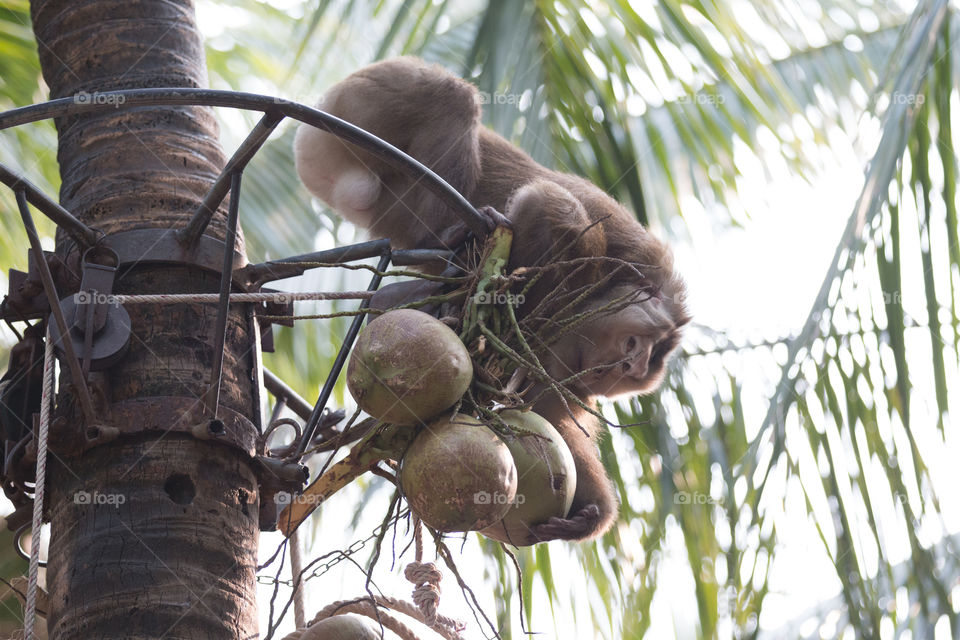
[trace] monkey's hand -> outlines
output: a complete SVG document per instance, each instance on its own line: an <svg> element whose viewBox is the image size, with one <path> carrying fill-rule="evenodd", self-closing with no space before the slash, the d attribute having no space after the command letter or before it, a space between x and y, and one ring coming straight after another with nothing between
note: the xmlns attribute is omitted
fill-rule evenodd
<svg viewBox="0 0 960 640"><path fill-rule="evenodd" d="M439 293L445 283L418 279L393 283L382 287L371 297L370 308L386 311L390 309L421 300L425 298ZM424 311L431 314L435 307L420 307Z"/></svg>
<svg viewBox="0 0 960 640"><path fill-rule="evenodd" d="M478 211L484 219L487 227L488 233L492 231L499 226L504 226L508 228L512 228L510 220L491 206L483 206L478 209Z"/></svg>
<svg viewBox="0 0 960 640"><path fill-rule="evenodd" d="M570 518L562 518L554 517L542 524L533 527L533 534L541 542L555 539L572 540L581 540L592 536L596 531L601 521L601 516L599 508L596 504L589 504Z"/></svg>
<svg viewBox="0 0 960 640"><path fill-rule="evenodd" d="M452 250L457 250L475 236L464 223L459 222L444 230L440 235L440 241L443 246ZM498 226L505 226L512 229L511 221L491 206L482 206L477 209L486 227L486 234L492 233Z"/></svg>

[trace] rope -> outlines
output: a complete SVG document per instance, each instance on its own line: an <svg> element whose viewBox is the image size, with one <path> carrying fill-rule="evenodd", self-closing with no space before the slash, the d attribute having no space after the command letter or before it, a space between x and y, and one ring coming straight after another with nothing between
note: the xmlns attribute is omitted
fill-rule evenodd
<svg viewBox="0 0 960 640"><path fill-rule="evenodd" d="M405 640L420 640L420 636L404 623L384 611L383 608L392 609L426 625L448 640L464 640L460 633L466 626L451 620L458 626L438 624L429 625L420 610L408 602L384 596L374 596L334 602L321 609L305 629L298 629L284 638L284 640L300 640L312 626L323 620L347 613L355 613L375 620Z"/></svg>
<svg viewBox="0 0 960 640"><path fill-rule="evenodd" d="M413 519L415 550L415 559L418 563L422 562L423 549L422 526L420 518L414 514Z"/></svg>
<svg viewBox="0 0 960 640"><path fill-rule="evenodd" d="M461 622L438 614L439 601L441 590L439 584L443 576L434 563L422 563L423 549L423 524L419 517L414 515L413 525L414 529L415 561L410 563L405 567L404 574L407 580L414 584L415 588L412 595L414 603L419 609L425 624L436 630L439 627L448 627L457 631L465 630L465 625Z"/></svg>
<svg viewBox="0 0 960 640"><path fill-rule="evenodd" d="M311 622L311 625L331 617L348 613L353 613L366 616L378 622L395 633L403 640L420 640L419 636L405 624L393 616L383 611L373 602L367 599L334 602L319 612Z"/></svg>
<svg viewBox="0 0 960 640"><path fill-rule="evenodd" d="M410 562L406 567L404 573L406 579L415 585L412 597L415 605L420 609L428 626L432 626L438 622L438 609L440 594L439 582L442 578L442 574L433 563Z"/></svg>
<svg viewBox="0 0 960 640"><path fill-rule="evenodd" d="M398 635L404 640L420 640L419 636L405 624L381 609L388 608L414 619L429 627L438 634L447 640L463 640L460 633L466 626L462 623L439 615L434 623L429 623L420 609L413 604L405 601L383 596L375 596L348 600L343 600L332 603L320 611L316 615L305 628L301 628L287 635L283 640L300 640L312 626L328 618L348 613L353 613L366 616L378 622Z"/></svg>
<svg viewBox="0 0 960 640"><path fill-rule="evenodd" d="M374 292L366 291L349 291L345 292L270 292L248 293L232 293L229 297L231 303L256 302L267 302L286 303L301 300L332 300L355 299L364 300L372 297ZM206 294L155 294L133 295L104 295L102 302L109 304L138 304L215 303L219 302L220 296L216 292ZM100 299L93 302L101 302Z"/></svg>
<svg viewBox="0 0 960 640"><path fill-rule="evenodd" d="M35 636L38 570L39 566L39 535L42 524L43 506L45 483L48 435L54 383L54 367L53 344L48 326L45 342L43 380L37 450L30 557L24 624L25 640L33 640Z"/></svg>

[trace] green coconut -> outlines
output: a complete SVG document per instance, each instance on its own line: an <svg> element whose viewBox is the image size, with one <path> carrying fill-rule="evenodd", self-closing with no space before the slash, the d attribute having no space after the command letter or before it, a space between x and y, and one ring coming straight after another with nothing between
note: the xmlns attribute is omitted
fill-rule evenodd
<svg viewBox="0 0 960 640"><path fill-rule="evenodd" d="M473 372L469 354L455 332L434 317L417 310L401 309L387 312L370 322L358 336L347 370L348 388L359 407L370 415L382 421L400 425L422 424L456 403L466 391L471 381Z"/></svg>
<svg viewBox="0 0 960 640"><path fill-rule="evenodd" d="M517 487L517 469L509 449L497 435L477 419L464 414L457 414L452 417L444 416L428 424L406 451L401 464L400 477L401 488L413 512L432 528L445 532L481 530L502 519L515 499Z"/></svg>
<svg viewBox="0 0 960 640"><path fill-rule="evenodd" d="M381 640L380 627L368 618L350 614L344 614L330 617L309 626L298 636L297 640Z"/></svg>
<svg viewBox="0 0 960 640"><path fill-rule="evenodd" d="M506 424L516 429L516 435L506 441L518 470L518 488L514 504L501 521L480 531L489 538L518 546L531 545L539 541L532 534L531 527L545 522L552 517L565 517L570 509L575 494L577 481L574 459L566 443L557 431L546 419L531 411L506 410L499 415Z"/></svg>

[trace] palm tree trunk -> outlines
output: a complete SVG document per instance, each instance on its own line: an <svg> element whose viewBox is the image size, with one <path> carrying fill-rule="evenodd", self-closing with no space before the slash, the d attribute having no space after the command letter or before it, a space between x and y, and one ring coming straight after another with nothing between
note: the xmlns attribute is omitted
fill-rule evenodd
<svg viewBox="0 0 960 640"><path fill-rule="evenodd" d="M181 303L177 305L128 305L133 327L129 351L119 363L90 377L103 426L127 434L84 451L64 445L89 431L76 407L68 370L63 366L57 416L52 426L47 494L51 537L47 581L51 605L47 628L54 639L167 638L251 638L257 635L255 580L259 506L256 475L249 456L234 448L172 429L200 419L200 399L211 371L216 306ZM207 108L147 107L132 109L111 109L57 119L62 205L109 236L130 230L181 227L196 209L224 163L213 112ZM170 86L205 87L205 56L190 0L34 0L31 9L43 72L53 98L117 89ZM248 419L240 425L251 430L259 423L258 387L254 382L259 353L248 309L234 305L228 319L221 406ZM120 273L115 293L212 292L218 290L219 274L197 264L143 263ZM222 241L226 219L220 210L206 232ZM76 256L76 250L64 235L57 242L58 254ZM69 282L58 280L61 297L71 292ZM129 241L113 235L114 246Z"/></svg>

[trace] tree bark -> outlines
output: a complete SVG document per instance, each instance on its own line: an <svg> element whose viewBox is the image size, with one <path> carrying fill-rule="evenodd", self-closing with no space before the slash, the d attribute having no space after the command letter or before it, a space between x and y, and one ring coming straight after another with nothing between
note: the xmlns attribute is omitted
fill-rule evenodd
<svg viewBox="0 0 960 640"><path fill-rule="evenodd" d="M126 435L79 453L51 442L47 496L51 535L47 580L51 606L47 628L54 639L171 638L251 638L257 635L255 581L259 507L256 475L249 455L223 444L167 429L184 420L196 420L213 359L215 305L183 304L175 305L127 305L133 327L129 351L119 363L91 377L102 425L128 432L149 424L152 430ZM211 108L146 107L109 110L57 119L62 205L107 235L144 228L180 228L195 210L225 162ZM33 0L31 9L43 73L53 98L130 88L206 86L205 59L191 1ZM249 419L249 426L259 425L257 366L259 355L256 332L244 305L230 306L220 405ZM219 274L192 264L172 265L148 263L121 270L114 293L214 292L219 288ZM84 434L88 430L76 408L67 367L62 367L54 434ZM152 397L154 415L137 415L117 409ZM225 215L222 206L206 233L223 240ZM76 260L76 250L61 233L56 252ZM69 281L58 280L61 297L71 293Z"/></svg>

